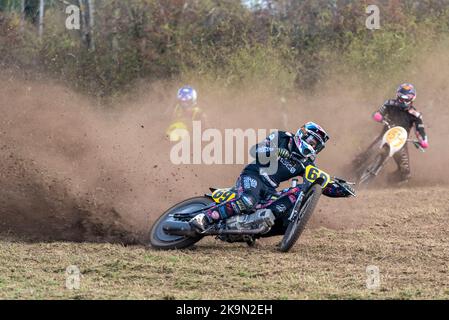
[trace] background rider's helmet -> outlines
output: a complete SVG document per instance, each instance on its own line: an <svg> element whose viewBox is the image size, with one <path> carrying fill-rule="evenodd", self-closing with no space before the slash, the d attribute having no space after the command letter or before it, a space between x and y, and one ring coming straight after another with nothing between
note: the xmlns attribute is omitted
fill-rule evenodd
<svg viewBox="0 0 449 320"><path fill-rule="evenodd" d="M295 135L294 140L297 147L302 156L306 157L306 158L315 156L324 149L326 143L329 139L329 137L325 130L317 124L313 122L309 122L299 129Z"/></svg>
<svg viewBox="0 0 449 320"><path fill-rule="evenodd" d="M399 86L397 90L397 101L400 103L400 107L404 109L408 109L416 98L416 91L413 85L409 83L404 83Z"/></svg>
<svg viewBox="0 0 449 320"><path fill-rule="evenodd" d="M197 93L195 89L190 86L184 86L178 90L177 97L180 106L184 108L190 108L196 105L197 101Z"/></svg>

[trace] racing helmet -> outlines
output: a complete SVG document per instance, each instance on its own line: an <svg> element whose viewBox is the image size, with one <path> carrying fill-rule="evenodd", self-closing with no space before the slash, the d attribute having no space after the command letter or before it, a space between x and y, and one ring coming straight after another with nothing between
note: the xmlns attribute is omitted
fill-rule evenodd
<svg viewBox="0 0 449 320"><path fill-rule="evenodd" d="M183 87L179 89L177 94L177 98L181 107L186 108L190 108L196 105L197 101L197 92L193 87L189 86L183 86Z"/></svg>
<svg viewBox="0 0 449 320"><path fill-rule="evenodd" d="M305 158L314 157L320 152L324 149L326 143L329 139L329 137L325 130L320 126L313 122L308 122L297 131L294 137L294 141L301 155L305 157Z"/></svg>
<svg viewBox="0 0 449 320"><path fill-rule="evenodd" d="M397 90L397 100L400 104L400 108L408 109L416 98L416 91L413 85L409 83L404 83L399 86Z"/></svg>

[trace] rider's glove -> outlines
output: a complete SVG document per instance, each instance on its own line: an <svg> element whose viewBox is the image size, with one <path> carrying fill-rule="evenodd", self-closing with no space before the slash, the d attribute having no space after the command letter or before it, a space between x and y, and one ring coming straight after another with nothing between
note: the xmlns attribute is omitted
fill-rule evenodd
<svg viewBox="0 0 449 320"><path fill-rule="evenodd" d="M373 119L378 122L382 122L383 118L382 114L380 112L376 112L373 116Z"/></svg>
<svg viewBox="0 0 449 320"><path fill-rule="evenodd" d="M323 194L327 195L326 196L334 198L349 197L355 194L355 190L348 184L340 181L341 182L337 182L329 183L323 190Z"/></svg>
<svg viewBox="0 0 449 320"><path fill-rule="evenodd" d="M356 192L354 188L350 185L346 183L345 182L344 187L349 191L348 193L350 194L347 194L348 196L352 194L355 194Z"/></svg>
<svg viewBox="0 0 449 320"><path fill-rule="evenodd" d="M421 142L420 140L420 144L422 148L427 149L429 146L428 142L426 140L422 140Z"/></svg>
<svg viewBox="0 0 449 320"><path fill-rule="evenodd" d="M290 153L287 149L283 148L279 148L278 151L278 153L279 157L284 158L288 158L290 157Z"/></svg>

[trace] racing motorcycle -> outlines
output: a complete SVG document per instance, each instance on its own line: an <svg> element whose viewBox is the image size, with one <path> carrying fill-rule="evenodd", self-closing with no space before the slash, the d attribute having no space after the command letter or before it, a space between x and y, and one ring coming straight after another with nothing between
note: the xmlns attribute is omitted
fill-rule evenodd
<svg viewBox="0 0 449 320"><path fill-rule="evenodd" d="M290 187L283 190L272 197L259 203L254 210L246 214L233 216L225 220L213 224L203 232L199 232L189 224L190 220L210 207L233 199L237 196L235 188L215 189L211 187L210 192L201 197L196 197L180 202L162 214L152 227L150 233L150 243L153 248L166 250L188 248L206 236L214 236L218 239L229 243L242 242L252 247L258 238L284 235L278 249L283 252L289 251L299 238L319 201L323 189L331 182L336 183L345 189L354 197L355 193L350 186L354 184L341 179L334 177L314 166L310 165L305 168L305 173L302 183L298 184L298 179L293 179ZM275 201L284 195L295 195L297 200L291 209L276 217L268 207ZM301 158L296 154L292 154L290 160L301 162Z"/></svg>
<svg viewBox="0 0 449 320"><path fill-rule="evenodd" d="M409 139L408 134L406 129L400 126L392 125L387 118L382 121L387 128L387 130L383 136L377 149L370 152L368 158L359 168L355 170L357 176L356 180L358 185L362 186L366 186L373 181L375 177L379 175L381 171L392 157L404 147L407 143L411 143L422 152L426 152L421 146L418 140L414 139Z"/></svg>
<svg viewBox="0 0 449 320"><path fill-rule="evenodd" d="M166 130L166 137L172 142L176 142L180 141L189 135L189 130L190 132L188 125L182 120L177 120L172 122Z"/></svg>

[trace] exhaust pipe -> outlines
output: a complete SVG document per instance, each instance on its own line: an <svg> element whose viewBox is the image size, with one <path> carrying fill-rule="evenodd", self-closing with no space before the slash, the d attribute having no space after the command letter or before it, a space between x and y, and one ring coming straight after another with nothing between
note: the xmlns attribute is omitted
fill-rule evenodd
<svg viewBox="0 0 449 320"><path fill-rule="evenodd" d="M163 231L166 233L171 235L186 236L192 237L198 235L196 231L192 229L191 225L187 222L177 221L169 221L171 222L166 222L163 226Z"/></svg>
<svg viewBox="0 0 449 320"><path fill-rule="evenodd" d="M214 230L208 230L203 233L199 233L194 230L188 222L176 221L170 221L163 224L163 229L167 234L181 236L187 236L192 237L200 235L198 234L207 235L252 235L263 234L269 231L270 229L268 226L263 226L257 229L249 230L228 230L224 229Z"/></svg>

